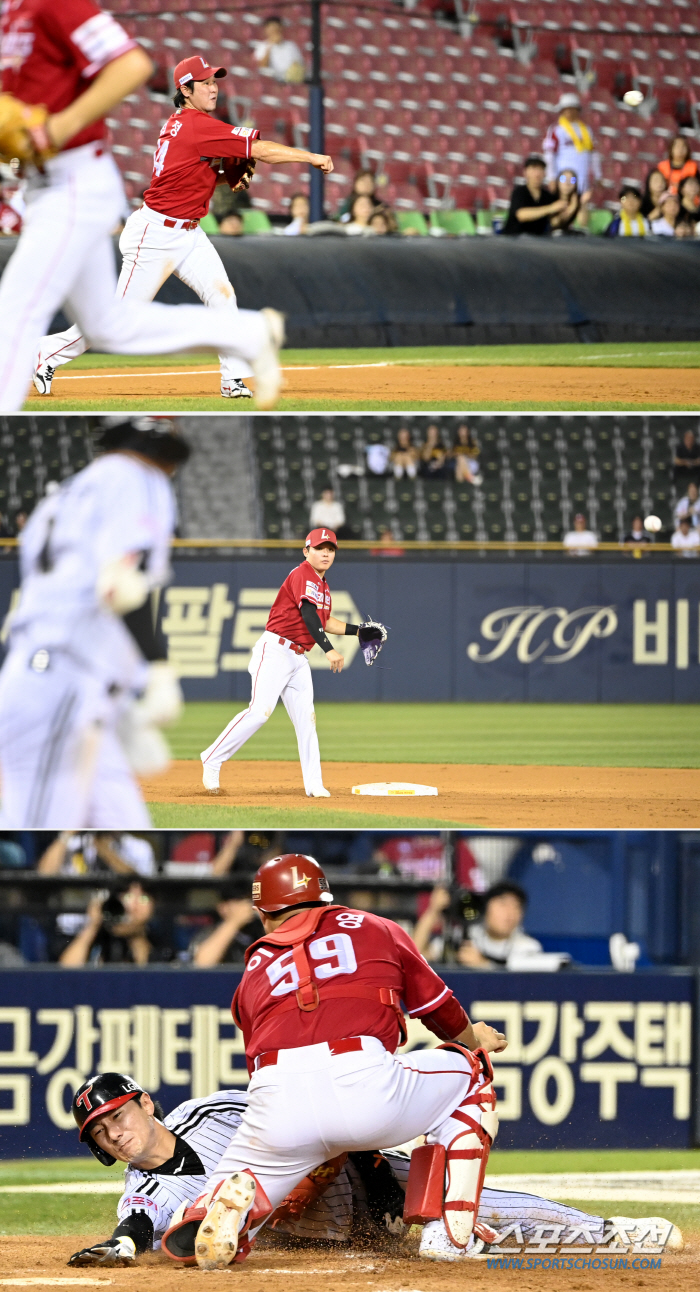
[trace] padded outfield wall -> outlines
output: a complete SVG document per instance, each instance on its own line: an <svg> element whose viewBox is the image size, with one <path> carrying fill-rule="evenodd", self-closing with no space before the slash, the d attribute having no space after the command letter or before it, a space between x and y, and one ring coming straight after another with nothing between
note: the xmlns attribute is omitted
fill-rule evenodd
<svg viewBox="0 0 700 1292"><path fill-rule="evenodd" d="M242 308L274 307L286 312L288 344L292 347L472 344L583 341L587 342L688 340L700 338L700 244L687 240L650 240L579 237L548 239L530 237L373 239L332 236L289 238L271 236L236 238L219 236L212 239L222 257ZM193 292L171 276L156 298L169 303L193 302ZM10 255L16 239L0 239L0 272Z"/></svg>
<svg viewBox="0 0 700 1292"><path fill-rule="evenodd" d="M310 657L318 700L406 701L693 702L700 700L700 566L697 559L580 558L488 561L344 560L340 557L330 576L334 614L354 622L370 614L391 628L379 667L365 668L356 637L338 639L348 663L341 677L332 676L318 646ZM250 651L263 629L277 590L297 560L175 559L173 584L160 597L159 617L173 663L181 674L187 700L250 699ZM17 563L9 558L0 564L0 623L5 618L17 580Z"/></svg>

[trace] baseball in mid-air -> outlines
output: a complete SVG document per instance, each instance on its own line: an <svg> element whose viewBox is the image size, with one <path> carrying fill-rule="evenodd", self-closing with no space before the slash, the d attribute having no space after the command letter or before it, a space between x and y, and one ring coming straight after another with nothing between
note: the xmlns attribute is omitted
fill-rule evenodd
<svg viewBox="0 0 700 1292"><path fill-rule="evenodd" d="M630 89L623 96L623 100L626 105L632 107L639 107L644 99L644 95L640 90Z"/></svg>
<svg viewBox="0 0 700 1292"><path fill-rule="evenodd" d="M652 515L646 517L644 521L644 528L651 533L658 533L662 527L662 523L659 517Z"/></svg>

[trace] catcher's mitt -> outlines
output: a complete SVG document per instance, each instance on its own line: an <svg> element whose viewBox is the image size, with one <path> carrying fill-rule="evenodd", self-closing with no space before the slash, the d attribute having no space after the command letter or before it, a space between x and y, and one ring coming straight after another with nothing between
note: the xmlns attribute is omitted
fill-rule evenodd
<svg viewBox="0 0 700 1292"><path fill-rule="evenodd" d="M256 167L256 159L229 159L223 161L223 169L226 180L232 191L248 190Z"/></svg>
<svg viewBox="0 0 700 1292"><path fill-rule="evenodd" d="M358 637L365 661L367 666L373 666L387 638L387 630L384 625L375 621L368 619L359 626Z"/></svg>
<svg viewBox="0 0 700 1292"><path fill-rule="evenodd" d="M0 97L0 162L9 163L15 158L24 166L32 163L41 169L44 162L58 151L51 142L46 125L49 111L42 105L27 105L8 93L2 93Z"/></svg>

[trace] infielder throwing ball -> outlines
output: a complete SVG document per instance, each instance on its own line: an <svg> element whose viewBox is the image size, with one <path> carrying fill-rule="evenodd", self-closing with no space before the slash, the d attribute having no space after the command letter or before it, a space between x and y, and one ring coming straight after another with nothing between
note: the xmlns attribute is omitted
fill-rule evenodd
<svg viewBox="0 0 700 1292"><path fill-rule="evenodd" d="M331 616L332 599L325 575L334 562L337 549L336 535L329 529L314 529L306 536L303 562L292 571L284 582L272 606L265 631L254 646L249 669L252 679L252 695L249 707L234 718L212 744L200 755L203 765L203 784L210 793L218 793L220 768L269 719L280 697L295 728L306 796L331 797L323 785L319 746L314 712L312 676L306 654L317 643L324 652L334 673L341 673L344 663L344 656L334 649L326 633L358 636L367 662L373 663L387 636L384 627L371 621L358 625L348 624Z"/></svg>
<svg viewBox="0 0 700 1292"><path fill-rule="evenodd" d="M9 652L0 674L0 765L3 827L11 829L144 829L152 824L133 773L162 770L170 757L158 727L178 717L182 693L152 624L150 592L169 581L169 546L176 521L176 503L171 478L190 450L167 419L141 418L110 426L101 436L102 455L36 506L20 539L21 593L10 620Z"/></svg>
<svg viewBox="0 0 700 1292"><path fill-rule="evenodd" d="M217 184L227 184L233 189L248 188L257 161L279 164L301 161L330 174L334 167L331 158L259 139L259 130L229 125L213 117L219 93L219 80L227 75L226 68L210 66L200 55L182 60L174 70L176 112L163 124L155 151L151 185L144 195L144 205L130 216L121 235L122 266L116 295L138 301L151 301L172 272L185 283L208 305L237 314L236 296L218 252L199 226ZM88 350L88 345L78 326L42 339L36 361L33 383L40 395L50 395L55 369ZM252 393L240 378L251 375L250 367L223 353L220 357L222 398L247 398Z"/></svg>
<svg viewBox="0 0 700 1292"><path fill-rule="evenodd" d="M90 1078L75 1093L72 1108L82 1141L105 1167L127 1163L124 1190L117 1207L117 1224L111 1236L73 1254L68 1263L72 1267L132 1265L138 1255L160 1247L165 1233L167 1254L180 1265L195 1265L194 1238L198 1226L192 1206L247 1111L248 1097L243 1089L223 1090L205 1098L187 1100L165 1117L159 1104L128 1075L105 1072ZM410 1156L400 1151L346 1154L314 1170L284 1201L266 1225L283 1240L289 1235L319 1242L351 1240L354 1224L377 1234L387 1230L399 1236L403 1233L404 1192L410 1168ZM487 1257L500 1228L519 1227L524 1243L536 1242L537 1226L560 1227L562 1242L602 1241L604 1219L537 1196L483 1186L476 1228L482 1235L471 1251L478 1260ZM682 1235L676 1230L666 1248L682 1246Z"/></svg>
<svg viewBox="0 0 700 1292"><path fill-rule="evenodd" d="M115 297L116 276L110 232L121 218L126 200L119 172L106 144L105 114L152 75L152 62L113 17L88 0L13 0L1 8L2 91L0 98L0 161L19 159L25 179L26 214L20 239L0 281L0 413L20 410L30 385L41 340L57 310L64 305L88 344L104 351L128 354L164 353L192 349L216 349L227 358L251 365L258 407L272 408L282 383L277 354L284 338L283 319L276 311L236 311L231 308L174 307ZM249 142L229 129L230 156L249 156Z"/></svg>

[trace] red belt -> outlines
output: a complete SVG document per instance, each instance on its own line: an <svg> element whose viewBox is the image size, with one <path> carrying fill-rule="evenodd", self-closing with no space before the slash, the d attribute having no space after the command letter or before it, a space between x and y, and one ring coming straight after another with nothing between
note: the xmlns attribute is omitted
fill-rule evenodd
<svg viewBox="0 0 700 1292"><path fill-rule="evenodd" d="M197 228L199 224L199 220L190 220L189 222L185 222L166 218L163 222L165 227L174 228L180 226L185 230L191 230Z"/></svg>
<svg viewBox="0 0 700 1292"><path fill-rule="evenodd" d="M331 1055L336 1055L356 1051L361 1051L363 1047L361 1037L334 1040L327 1042ZM263 1053L255 1058L255 1070L270 1066L277 1065L279 1050L272 1050Z"/></svg>
<svg viewBox="0 0 700 1292"><path fill-rule="evenodd" d="M287 646L294 654L301 655L305 654L305 648L302 646L281 637L279 637L278 641L280 645Z"/></svg>

